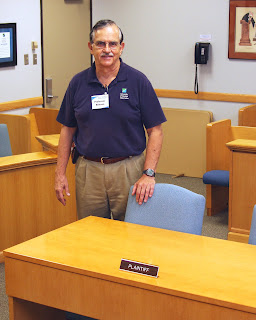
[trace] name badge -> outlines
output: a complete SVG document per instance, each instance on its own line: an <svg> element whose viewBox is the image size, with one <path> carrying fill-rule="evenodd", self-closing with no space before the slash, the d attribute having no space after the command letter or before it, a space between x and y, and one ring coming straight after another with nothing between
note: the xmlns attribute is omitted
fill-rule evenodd
<svg viewBox="0 0 256 320"><path fill-rule="evenodd" d="M98 109L109 108L109 96L106 92L106 94L100 95L91 96L92 109L94 110Z"/></svg>
<svg viewBox="0 0 256 320"><path fill-rule="evenodd" d="M157 266L151 265L129 260L122 259L121 262L120 266L120 270L122 270L135 273L146 275L154 277L158 277L158 275L159 267Z"/></svg>

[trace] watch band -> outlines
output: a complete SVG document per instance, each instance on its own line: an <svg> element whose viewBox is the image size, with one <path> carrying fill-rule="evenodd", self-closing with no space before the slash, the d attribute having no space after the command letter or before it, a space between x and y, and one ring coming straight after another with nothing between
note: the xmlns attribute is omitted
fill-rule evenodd
<svg viewBox="0 0 256 320"><path fill-rule="evenodd" d="M143 174L144 174L150 177L155 177L155 171L153 169L149 168L145 170L144 169Z"/></svg>

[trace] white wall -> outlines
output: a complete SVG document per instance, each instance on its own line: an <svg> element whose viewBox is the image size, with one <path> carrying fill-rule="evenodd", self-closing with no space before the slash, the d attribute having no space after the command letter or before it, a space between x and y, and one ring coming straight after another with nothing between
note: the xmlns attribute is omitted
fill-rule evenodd
<svg viewBox="0 0 256 320"><path fill-rule="evenodd" d="M187 0L180 1L158 0L132 0L128 1L120 0L92 0L93 24L101 19L108 18L113 20L120 26L124 33L126 46L123 56L124 61L145 73L151 81L154 87L160 89L183 90L193 91L195 75L194 52L195 42L199 41L201 34L205 35L210 34L212 38L208 65L199 65L199 91L206 92L234 93L245 94L255 94L254 70L256 61L248 60L228 59L229 6L229 0L199 0L195 1ZM213 112L214 120L219 120L225 118L231 119L233 125L237 125L238 109L248 104L224 102L175 99L166 99L160 98L162 106L167 107L206 110Z"/></svg>
<svg viewBox="0 0 256 320"><path fill-rule="evenodd" d="M0 68L0 103L3 102L42 96L42 83L41 60L41 53L40 0L0 0L0 23L16 23L17 33L17 66L13 67ZM38 56L38 61L37 65L33 65L32 51L31 44L32 40L38 42L38 49L35 50ZM29 54L29 65L24 65L24 54ZM12 113L21 114L27 113L27 108Z"/></svg>

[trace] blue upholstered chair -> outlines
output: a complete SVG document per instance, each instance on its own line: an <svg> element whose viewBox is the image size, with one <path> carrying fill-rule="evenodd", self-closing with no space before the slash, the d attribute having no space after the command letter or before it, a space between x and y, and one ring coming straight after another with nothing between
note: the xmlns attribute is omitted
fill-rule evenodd
<svg viewBox="0 0 256 320"><path fill-rule="evenodd" d="M170 184L162 184L160 183L155 185L155 189L152 198L149 198L147 202L140 205L136 202L136 197L131 195L133 186L131 188L129 194L125 218L125 222L129 222L137 224L160 228L194 234L201 235L205 205L205 200L204 196L200 195L181 187Z"/></svg>
<svg viewBox="0 0 256 320"><path fill-rule="evenodd" d="M256 204L253 209L253 213L251 223L251 225L249 239L248 243L251 244L256 245Z"/></svg>
<svg viewBox="0 0 256 320"><path fill-rule="evenodd" d="M12 155L12 151L9 136L8 129L6 124L0 124L0 157L10 156Z"/></svg>
<svg viewBox="0 0 256 320"><path fill-rule="evenodd" d="M209 184L219 186L229 187L229 171L225 170L213 170L206 172L203 176L203 183L205 184Z"/></svg>

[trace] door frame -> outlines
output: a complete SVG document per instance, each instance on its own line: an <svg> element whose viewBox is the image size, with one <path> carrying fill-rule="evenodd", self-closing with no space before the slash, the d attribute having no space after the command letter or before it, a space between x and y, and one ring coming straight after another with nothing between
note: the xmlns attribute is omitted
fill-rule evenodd
<svg viewBox="0 0 256 320"><path fill-rule="evenodd" d="M44 79L45 81L44 72L44 52L43 35L43 15L42 4L43 0L40 0L40 16L41 34L41 61L42 79L42 91L43 103L42 107L45 108L45 98L44 100L45 94L45 86ZM90 28L92 28L92 0L90 0ZM91 57L91 66L92 64L92 55ZM64 0L67 1L69 0Z"/></svg>

